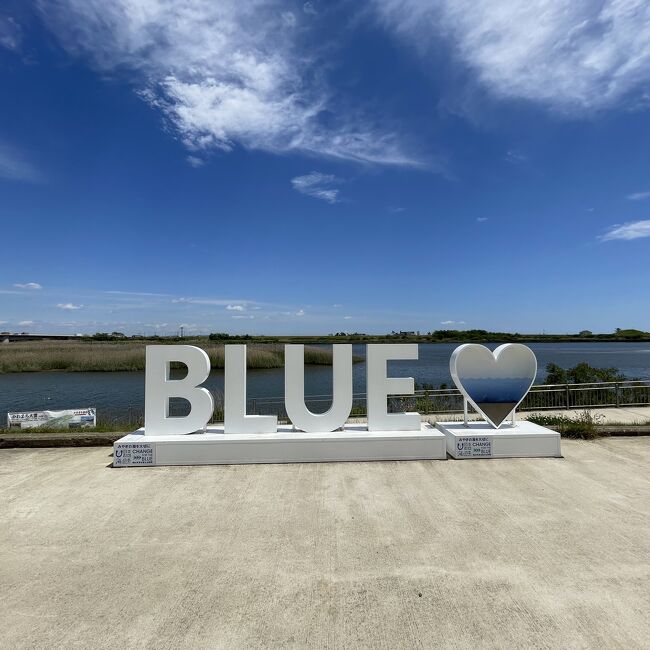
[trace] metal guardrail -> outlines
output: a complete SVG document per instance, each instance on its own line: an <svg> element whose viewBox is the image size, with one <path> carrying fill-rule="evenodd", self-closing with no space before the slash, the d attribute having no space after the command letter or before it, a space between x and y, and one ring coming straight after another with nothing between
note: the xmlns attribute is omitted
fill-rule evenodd
<svg viewBox="0 0 650 650"><path fill-rule="evenodd" d="M522 411L562 410L650 405L650 381L625 381L578 384L534 385L518 409ZM425 415L463 413L463 399L459 390L453 389L417 390L414 395L392 396L388 398L388 412L415 411ZM283 396L262 398L250 398L247 405L248 414L276 415L282 420L288 420ZM306 406L314 412L324 412L330 408L332 395L312 395L305 398ZM104 418L102 420L117 423L126 420L130 423L143 422L143 408L128 406L128 412L118 419ZM366 415L366 393L354 393L351 417L362 417ZM173 415L185 415L188 409L186 404L172 400L169 411ZM222 409L219 405L221 399L215 399L217 406L212 422L222 422Z"/></svg>
<svg viewBox="0 0 650 650"><path fill-rule="evenodd" d="M650 381L626 381L578 384L534 385L517 411L559 410L650 405ZM389 412L397 412L406 410L415 411L425 414L463 413L463 398L461 392L455 389L443 389L417 390L414 395L392 396L388 398ZM283 397L249 399L249 414L271 414L286 417ZM332 399L331 395L306 396L306 406L315 412L322 412L328 409ZM365 416L366 393L354 393L352 415Z"/></svg>

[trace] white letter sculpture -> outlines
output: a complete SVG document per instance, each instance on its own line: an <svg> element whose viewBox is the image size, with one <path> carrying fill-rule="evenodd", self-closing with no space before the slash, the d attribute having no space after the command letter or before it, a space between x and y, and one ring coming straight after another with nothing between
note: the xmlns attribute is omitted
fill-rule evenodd
<svg viewBox="0 0 650 650"><path fill-rule="evenodd" d="M387 398L389 394L414 394L414 378L387 378L387 361L405 359L418 360L418 344L367 344L367 405L368 431L419 431L421 427L420 413L405 413L387 414Z"/></svg>
<svg viewBox="0 0 650 650"><path fill-rule="evenodd" d="M210 360L206 352L196 346L182 345L157 345L146 347L145 396L145 435L164 435L187 434L203 429L212 416L214 406L212 396L207 389L197 387L208 378L210 371ZM170 397L183 398L190 403L191 410L187 416L170 417L169 412ZM171 362L181 362L187 366L188 372L184 378L176 380L170 379L170 366Z"/></svg>
<svg viewBox="0 0 650 650"><path fill-rule="evenodd" d="M304 345L291 344L285 346L285 402L286 410L290 420L296 428L306 432L331 432L344 425L351 411L353 398L352 375L352 345L333 345L333 398L331 407L326 413L316 414L309 411L305 405L304 388Z"/></svg>
<svg viewBox="0 0 650 650"><path fill-rule="evenodd" d="M246 415L246 344L225 345L224 419L224 429L226 433L248 434L275 433L277 429L277 416Z"/></svg>
<svg viewBox="0 0 650 650"><path fill-rule="evenodd" d="M501 345L491 352L489 348L479 344L463 344L455 349L450 360L450 372L455 384L466 399L494 428L498 428L523 400L535 380L537 368L536 358L531 349L524 345L511 343Z"/></svg>

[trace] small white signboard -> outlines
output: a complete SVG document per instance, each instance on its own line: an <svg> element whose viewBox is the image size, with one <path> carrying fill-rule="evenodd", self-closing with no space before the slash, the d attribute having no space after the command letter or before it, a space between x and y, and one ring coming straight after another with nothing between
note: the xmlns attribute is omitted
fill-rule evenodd
<svg viewBox="0 0 650 650"><path fill-rule="evenodd" d="M45 426L55 428L67 428L71 429L92 427L96 426L96 408L83 408L81 409L75 409L56 411L45 411L11 412L7 413L7 426L11 429L24 429L41 427Z"/></svg>
<svg viewBox="0 0 650 650"><path fill-rule="evenodd" d="M456 447L457 457L468 458L479 458L483 457L487 458L492 457L492 441L491 437L485 436L463 436L456 439Z"/></svg>
<svg viewBox="0 0 650 650"><path fill-rule="evenodd" d="M151 443L123 443L117 442L114 446L113 466L120 466L155 465L155 446Z"/></svg>

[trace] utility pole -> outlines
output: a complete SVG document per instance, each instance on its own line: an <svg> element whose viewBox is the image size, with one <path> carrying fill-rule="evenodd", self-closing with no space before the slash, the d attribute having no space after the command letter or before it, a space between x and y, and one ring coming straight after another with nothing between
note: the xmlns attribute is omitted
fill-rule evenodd
<svg viewBox="0 0 650 650"><path fill-rule="evenodd" d="M184 326L181 325L180 328L180 338L183 338L184 334Z"/></svg>

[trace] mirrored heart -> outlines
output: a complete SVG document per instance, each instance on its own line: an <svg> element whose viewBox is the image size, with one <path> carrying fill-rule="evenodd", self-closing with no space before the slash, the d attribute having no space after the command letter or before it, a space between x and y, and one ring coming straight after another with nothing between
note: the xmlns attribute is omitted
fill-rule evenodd
<svg viewBox="0 0 650 650"><path fill-rule="evenodd" d="M483 345L475 344L464 344L455 349L450 360L450 373L457 387L472 406L494 427L498 428L513 410L521 403L535 380L537 369L536 357L530 348L524 345L511 343L499 346L493 352Z"/></svg>

